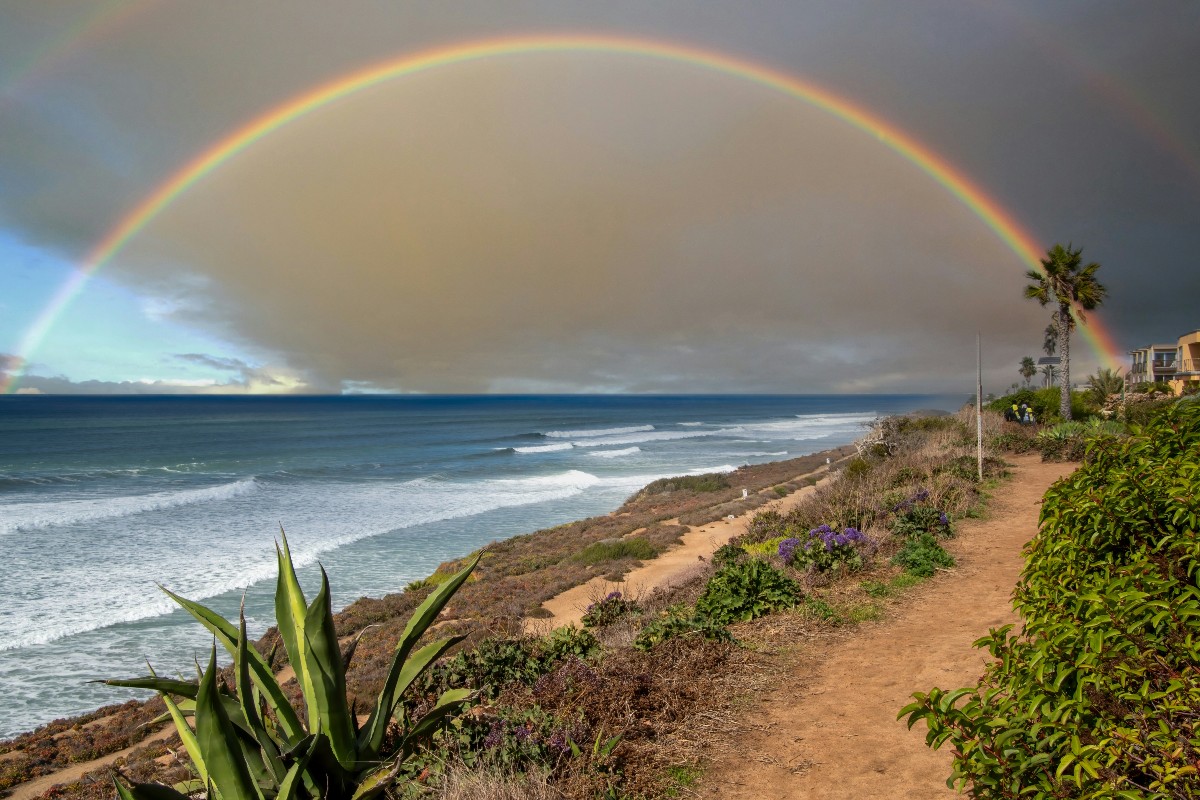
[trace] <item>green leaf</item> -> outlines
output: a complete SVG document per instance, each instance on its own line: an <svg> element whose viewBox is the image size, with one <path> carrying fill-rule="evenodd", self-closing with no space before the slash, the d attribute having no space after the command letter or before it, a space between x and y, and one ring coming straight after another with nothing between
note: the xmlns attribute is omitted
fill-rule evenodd
<svg viewBox="0 0 1200 800"><path fill-rule="evenodd" d="M268 700L269 706L278 719L286 737L294 741L305 734L297 715L278 683L268 663L256 649L250 647L247 652L252 679ZM230 622L201 604L188 600L161 586L161 590L187 611L199 622L214 635L231 656L236 656L238 631Z"/></svg>
<svg viewBox="0 0 1200 800"><path fill-rule="evenodd" d="M188 796L183 794L167 786L149 783L132 783L130 787L126 788L114 774L113 779L120 800L189 800Z"/></svg>
<svg viewBox="0 0 1200 800"><path fill-rule="evenodd" d="M357 760L355 736L347 702L345 678L341 653L334 626L328 578L322 566L321 571L321 588L306 614L304 630L305 650L305 671L314 692L305 698L309 706L310 719L315 715L319 721L313 732L322 732L328 737L333 755L344 769L351 770Z"/></svg>
<svg viewBox="0 0 1200 800"><path fill-rule="evenodd" d="M406 755L414 751L417 744L430 737L446 717L458 710L469 698L472 693L469 689L462 688L449 690L442 694L433 708L409 728L402 742L401 752Z"/></svg>
<svg viewBox="0 0 1200 800"><path fill-rule="evenodd" d="M312 700L315 691L308 673L308 661L306 657L305 626L307 604L295 573L286 535L281 527L280 531L282 544L276 543L278 571L275 605L277 625L297 681L308 704L309 732L315 733L319 730L317 713Z"/></svg>
<svg viewBox="0 0 1200 800"><path fill-rule="evenodd" d="M208 772L208 779L213 784L220 796L220 800L263 800L263 796L251 776L242 754L237 728L230 720L218 696L216 657L216 651L214 642L208 666L201 681L196 702L196 738Z"/></svg>
<svg viewBox="0 0 1200 800"><path fill-rule="evenodd" d="M462 570L440 586L414 611L399 642L382 691L377 699L376 706L359 736L360 742L359 751L365 761L376 757L381 747L388 722L400 696L399 686L402 673L410 651L461 585L465 582L480 560L481 552Z"/></svg>

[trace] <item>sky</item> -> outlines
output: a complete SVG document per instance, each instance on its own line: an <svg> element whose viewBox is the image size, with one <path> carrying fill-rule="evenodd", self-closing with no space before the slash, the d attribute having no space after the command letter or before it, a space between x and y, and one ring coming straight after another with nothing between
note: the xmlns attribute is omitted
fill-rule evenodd
<svg viewBox="0 0 1200 800"><path fill-rule="evenodd" d="M1021 296L1030 259L1057 242L1081 247L1109 294L1072 342L1072 376L1077 380L1137 346L1170 341L1200 327L1200 4L1189 2L866 0L719 2L494 2L211 2L5 0L0 6L0 386L7 392L82 393L490 392L815 393L972 392L979 333L986 391L1001 391L1017 380L1022 356L1039 356L1049 312ZM449 52L474 54L392 72L306 108L296 101L372 67ZM299 112L239 140L237 135L292 103Z"/></svg>

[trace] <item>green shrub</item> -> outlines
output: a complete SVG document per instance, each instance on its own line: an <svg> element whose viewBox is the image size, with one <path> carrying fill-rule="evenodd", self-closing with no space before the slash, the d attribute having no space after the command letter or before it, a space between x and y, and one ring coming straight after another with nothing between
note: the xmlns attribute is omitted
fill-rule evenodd
<svg viewBox="0 0 1200 800"><path fill-rule="evenodd" d="M712 562L715 567L719 569L727 564L745 559L747 555L747 551L744 547L733 544L726 544L717 548L712 555Z"/></svg>
<svg viewBox="0 0 1200 800"><path fill-rule="evenodd" d="M928 724L927 743L936 748L947 742L955 749L952 782L976 797L1131 798L1192 798L1200 796L1200 635L1200 538L1200 404L1184 402L1132 437L1098 441L1082 468L1050 488L1043 501L1040 532L1030 544L1013 605L1025 620L1020 633L1007 626L976 642L995 658L978 685L949 692L934 688L900 712Z"/></svg>
<svg viewBox="0 0 1200 800"><path fill-rule="evenodd" d="M855 457L846 464L843 470L843 478L851 480L856 480L864 477L871 472L872 467L869 461L861 457Z"/></svg>
<svg viewBox="0 0 1200 800"><path fill-rule="evenodd" d="M915 504L896 513L892 521L891 529L895 535L908 538L915 537L925 533L929 533L948 538L953 536L952 525L947 515L934 506L923 504Z"/></svg>
<svg viewBox="0 0 1200 800"><path fill-rule="evenodd" d="M725 627L709 617L695 613L683 605L674 606L658 618L645 625L634 640L633 646L638 650L647 651L663 641L685 635L698 635L710 640L729 642L735 642L734 638Z"/></svg>
<svg viewBox="0 0 1200 800"><path fill-rule="evenodd" d="M537 651L542 663L548 668L558 662L568 658L589 659L599 654L601 648L597 639L590 631L578 629L570 625L555 629L549 636L543 638L538 642Z"/></svg>
<svg viewBox="0 0 1200 800"><path fill-rule="evenodd" d="M751 620L780 609L796 605L803 597L800 585L764 561L751 559L744 562L729 564L723 567L710 579L696 605L697 613L720 624Z"/></svg>
<svg viewBox="0 0 1200 800"><path fill-rule="evenodd" d="M918 577L926 578L932 576L938 568L948 568L954 566L954 559L940 544L935 536L929 533L921 533L908 539L900 550L892 559L892 563L903 568L906 572Z"/></svg>
<svg viewBox="0 0 1200 800"><path fill-rule="evenodd" d="M840 532L825 523L807 532L805 536L785 539L778 543L777 554L783 563L796 569L823 572L838 570L854 572L863 568L876 549L875 543L863 533L852 527L845 527Z"/></svg>
<svg viewBox="0 0 1200 800"><path fill-rule="evenodd" d="M641 537L629 537L614 541L607 541L595 542L584 549L575 557L577 561L587 564L592 564L623 559L648 560L657 556L658 552L650 542Z"/></svg>
<svg viewBox="0 0 1200 800"><path fill-rule="evenodd" d="M678 476L656 480L645 487L639 492L638 496L670 493L676 491L690 491L702 493L716 492L731 487L724 473L706 473L699 475Z"/></svg>
<svg viewBox="0 0 1200 800"><path fill-rule="evenodd" d="M581 620L584 627L604 627L626 618L643 613L642 609L636 602L625 599L620 591L614 591L588 606Z"/></svg>

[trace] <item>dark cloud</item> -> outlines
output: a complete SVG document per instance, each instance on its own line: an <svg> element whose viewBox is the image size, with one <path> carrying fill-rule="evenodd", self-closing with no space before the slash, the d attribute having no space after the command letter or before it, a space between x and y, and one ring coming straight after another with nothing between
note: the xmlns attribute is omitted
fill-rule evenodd
<svg viewBox="0 0 1200 800"><path fill-rule="evenodd" d="M879 143L822 112L749 83L685 65L578 53L499 59L445 68L373 88L293 123L238 155L171 205L105 271L133 286L190 296L181 318L275 354L291 368L286 377L225 357L189 353L181 359L227 373L237 385L301 384L317 391L369 386L400 390L803 391L951 389L972 382L975 330L982 331L992 381L1007 386L1021 357L1039 351L1044 312L1020 298L1023 266L982 223L934 181ZM1200 11L1180 3L1132 10L1116 2L976 4L927 0L903 4L850 0L837 3L767 3L735 8L723 3L447 3L418 7L310 4L284 18L265 6L190 5L149 9L58 67L29 92L0 105L0 222L30 242L79 255L148 191L217 138L292 95L358 66L444 42L540 30L596 30L695 43L806 76L903 127L985 188L1044 243L1073 241L1100 263L1111 297L1098 317L1127 348L1196 327L1194 254L1200 245L1200 87L1191 64L1200 47ZM21 17L40 19L34 4Z"/></svg>

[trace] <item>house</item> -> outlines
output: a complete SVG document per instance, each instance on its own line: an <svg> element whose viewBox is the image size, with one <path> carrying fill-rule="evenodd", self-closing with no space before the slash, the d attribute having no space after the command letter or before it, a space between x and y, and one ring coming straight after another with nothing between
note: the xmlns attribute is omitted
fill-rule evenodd
<svg viewBox="0 0 1200 800"><path fill-rule="evenodd" d="M1168 382L1174 394L1181 394L1186 390L1194 390L1200 387L1200 329L1189 332L1179 337L1176 350L1174 375Z"/></svg>
<svg viewBox="0 0 1200 800"><path fill-rule="evenodd" d="M1176 370L1177 346L1174 342L1170 344L1155 344L1131 351L1132 365L1126 375L1126 384L1128 390L1142 383L1164 383L1174 377Z"/></svg>

